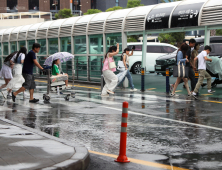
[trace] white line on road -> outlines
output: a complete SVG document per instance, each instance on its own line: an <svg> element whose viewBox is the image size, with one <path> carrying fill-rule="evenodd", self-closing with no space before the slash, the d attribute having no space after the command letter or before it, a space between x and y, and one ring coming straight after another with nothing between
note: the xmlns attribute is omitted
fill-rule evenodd
<svg viewBox="0 0 222 170"><path fill-rule="evenodd" d="M130 111L128 111L128 113L136 115L144 116L153 118L158 119L160 119L173 122L185 124L195 126L197 126L205 128L217 130L222 131L222 128L220 128L209 126L198 124L187 122L176 120L171 119L167 118L160 117L156 116L148 115L141 113ZM123 110L121 109L113 108L111 107L101 106L101 107L114 110L121 111Z"/></svg>

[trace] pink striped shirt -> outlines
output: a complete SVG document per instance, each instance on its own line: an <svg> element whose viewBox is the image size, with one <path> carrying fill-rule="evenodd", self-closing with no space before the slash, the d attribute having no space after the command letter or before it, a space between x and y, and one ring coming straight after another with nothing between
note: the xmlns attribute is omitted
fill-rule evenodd
<svg viewBox="0 0 222 170"><path fill-rule="evenodd" d="M107 57L105 60L105 61L103 65L103 70L101 71L109 70L108 58L109 58L109 62L114 62L114 61L113 57ZM112 69L110 70L114 72L116 71L116 68L114 68Z"/></svg>

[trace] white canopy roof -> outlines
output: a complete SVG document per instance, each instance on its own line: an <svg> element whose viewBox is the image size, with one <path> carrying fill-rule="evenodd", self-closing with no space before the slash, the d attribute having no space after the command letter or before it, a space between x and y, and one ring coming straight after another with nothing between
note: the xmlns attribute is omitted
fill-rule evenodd
<svg viewBox="0 0 222 170"><path fill-rule="evenodd" d="M183 9L178 13L185 11L194 11L196 17L198 22L195 21L195 26L199 26L214 25L222 24L222 16L218 8L222 8L222 0L186 0L178 2L165 3L154 5L137 7L135 8L125 9L108 12L102 12L97 14L87 15L52 21L25 26L20 27L16 27L11 30L11 34L13 33L24 32L30 30L46 30L46 35L48 35L47 28L64 28L57 30L62 31L63 36L77 35L94 34L98 34L118 32L122 32L141 31L149 29L146 25L153 24L152 22L147 22L148 15L152 13L152 16L156 15L166 17L162 19L172 21L170 22L165 22L166 24L164 28L155 27L155 26L150 29L159 29L172 28L171 23L176 23L175 20L177 14L176 10ZM48 12L23 12L21 13L6 13L0 14L5 17L11 16L28 15L42 15L51 14ZM196 13L196 9L190 10L187 8L191 8L197 4L198 6L199 13ZM0 30L0 35L4 34L4 30ZM56 37L62 32L58 32L58 35L50 35ZM169 7L171 11L166 12L165 10L169 9ZM37 31L36 37L41 32ZM181 25L177 25L173 27L181 27ZM184 27L190 27L185 25ZM72 31L70 26L72 26ZM174 18L174 21L171 19ZM67 27L67 32L66 29L66 25ZM197 17L196 15L200 15Z"/></svg>

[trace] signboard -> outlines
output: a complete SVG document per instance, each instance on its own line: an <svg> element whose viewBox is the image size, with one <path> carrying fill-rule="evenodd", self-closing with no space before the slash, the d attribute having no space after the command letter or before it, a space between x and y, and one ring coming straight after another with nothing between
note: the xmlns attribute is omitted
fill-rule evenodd
<svg viewBox="0 0 222 170"><path fill-rule="evenodd" d="M154 9L148 14L146 22L146 30L155 29L161 29L170 27L168 25L170 15L174 7L174 6L172 7L162 8Z"/></svg>
<svg viewBox="0 0 222 170"><path fill-rule="evenodd" d="M184 5L181 5L176 8L173 13L171 21L171 27L179 27L194 26L198 26L198 18L200 11L201 7L203 6L204 2L200 2L202 3L196 3Z"/></svg>

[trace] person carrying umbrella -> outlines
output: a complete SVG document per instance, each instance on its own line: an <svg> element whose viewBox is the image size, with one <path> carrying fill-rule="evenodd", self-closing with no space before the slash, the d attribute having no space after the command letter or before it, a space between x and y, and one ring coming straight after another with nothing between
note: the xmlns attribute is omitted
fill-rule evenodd
<svg viewBox="0 0 222 170"><path fill-rule="evenodd" d="M35 64L39 69L43 70L43 69L40 65L36 59L36 53L38 53L40 49L40 44L36 43L34 43L32 47L32 49L27 55L24 60L23 71L22 69L22 74L25 80L25 81L22 85L22 86L18 91L14 92L12 92L12 99L14 103L15 101L15 99L18 94L25 91L27 89L29 89L30 94L30 98L29 102L31 103L35 103L39 101L39 99L35 99L33 96L34 92L35 87L36 89L35 81L33 73L33 68Z"/></svg>

